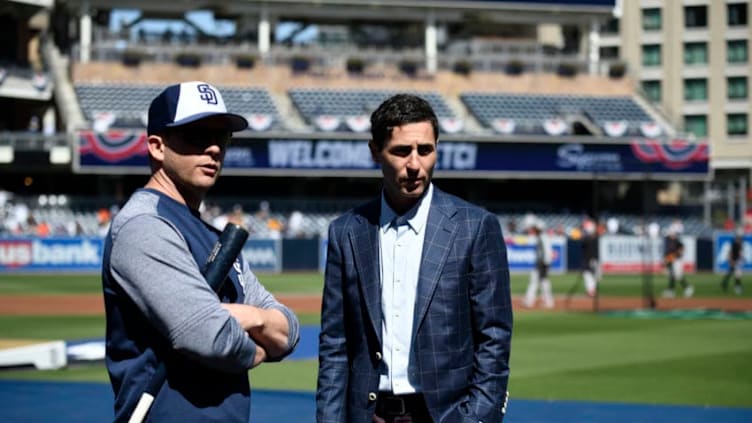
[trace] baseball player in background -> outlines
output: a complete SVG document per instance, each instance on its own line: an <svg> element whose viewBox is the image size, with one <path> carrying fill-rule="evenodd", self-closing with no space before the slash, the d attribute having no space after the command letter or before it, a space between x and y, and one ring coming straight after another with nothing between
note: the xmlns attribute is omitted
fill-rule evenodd
<svg viewBox="0 0 752 423"><path fill-rule="evenodd" d="M723 291L727 291L728 287L728 283L732 275L734 276L734 290L737 295L741 295L743 291L741 282L743 266L743 233L741 230L737 230L735 237L732 241L728 253L728 269L722 280L721 284Z"/></svg>
<svg viewBox="0 0 752 423"><path fill-rule="evenodd" d="M582 275L585 288L587 295L592 297L596 295L598 282L600 279L600 273L598 243L598 236L595 222L589 219L584 221L583 226L584 235L582 239Z"/></svg>
<svg viewBox="0 0 752 423"><path fill-rule="evenodd" d="M533 218L529 219L526 225L530 233L535 239L535 262L534 267L531 272L527 289L526 294L523 300L523 306L528 308L535 307L536 299L539 289L544 308L553 308L555 303L552 293L552 287L548 274L553 257L553 253L550 240L543 232L545 226L544 222L537 218Z"/></svg>
<svg viewBox="0 0 752 423"><path fill-rule="evenodd" d="M115 396L114 421L127 421L158 366L164 363L167 380L155 396L146 421L194 422L203 421L248 422L250 414L250 389L247 371L265 361L279 360L291 352L299 339L299 323L292 311L280 303L262 286L242 256L238 256L231 272L217 295L202 276L201 270L221 232L199 218L199 207L207 192L215 183L222 168L226 148L233 132L244 130L248 123L243 117L227 112L220 92L211 85L201 82L187 82L167 87L153 100L149 108L147 145L152 175L143 189L138 189L114 218L105 242L102 276L106 316L106 364Z"/></svg>
<svg viewBox="0 0 752 423"><path fill-rule="evenodd" d="M662 295L666 298L673 298L675 294L676 283L679 282L683 289L683 295L688 298L692 296L694 292L694 286L688 283L684 274L684 262L683 258L684 252L684 245L681 239L682 225L674 223L669 227L666 240L665 249L664 262L667 268L668 276L668 286Z"/></svg>

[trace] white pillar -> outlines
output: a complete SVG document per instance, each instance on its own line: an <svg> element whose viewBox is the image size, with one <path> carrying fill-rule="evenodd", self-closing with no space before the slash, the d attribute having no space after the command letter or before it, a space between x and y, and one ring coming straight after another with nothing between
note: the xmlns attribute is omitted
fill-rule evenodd
<svg viewBox="0 0 752 423"><path fill-rule="evenodd" d="M90 59L90 53L92 37L92 22L90 12L90 8L88 2L84 2L81 6L80 28L79 29L80 41L79 45L80 51L80 56L79 58L82 63L87 63Z"/></svg>
<svg viewBox="0 0 752 423"><path fill-rule="evenodd" d="M434 12L429 12L429 13L426 19L425 30L425 44L426 66L427 73L432 75L436 73L437 69L437 30L435 20Z"/></svg>
<svg viewBox="0 0 752 423"><path fill-rule="evenodd" d="M262 7L261 14L258 25L258 48L259 54L263 57L267 56L269 52L271 43L271 28L268 11L266 7Z"/></svg>
<svg viewBox="0 0 752 423"><path fill-rule="evenodd" d="M599 53L600 42L599 27L599 23L593 19L590 26L588 40L588 66L589 74L594 75L598 74L598 65L600 60Z"/></svg>

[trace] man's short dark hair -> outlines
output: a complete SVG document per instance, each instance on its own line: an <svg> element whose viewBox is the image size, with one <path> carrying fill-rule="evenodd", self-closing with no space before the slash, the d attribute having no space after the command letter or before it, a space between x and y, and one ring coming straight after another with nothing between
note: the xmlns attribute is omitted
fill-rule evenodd
<svg viewBox="0 0 752 423"><path fill-rule="evenodd" d="M384 101L371 115L371 131L372 141L381 150L391 137L393 129L406 124L424 122L428 122L432 125L434 133L434 141L438 140L438 120L436 115L429 103L425 100L417 96L409 94L397 94Z"/></svg>

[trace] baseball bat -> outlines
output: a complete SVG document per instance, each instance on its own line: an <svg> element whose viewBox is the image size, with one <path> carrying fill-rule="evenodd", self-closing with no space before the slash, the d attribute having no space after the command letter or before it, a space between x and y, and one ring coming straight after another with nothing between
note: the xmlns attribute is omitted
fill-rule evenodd
<svg viewBox="0 0 752 423"><path fill-rule="evenodd" d="M218 240L214 245L202 269L202 274L211 288L218 293L224 285L227 275L241 251L249 235L247 230L236 224L228 223L225 227ZM166 365L161 361L146 387L130 418L128 423L141 423L145 418L157 394L166 380Z"/></svg>

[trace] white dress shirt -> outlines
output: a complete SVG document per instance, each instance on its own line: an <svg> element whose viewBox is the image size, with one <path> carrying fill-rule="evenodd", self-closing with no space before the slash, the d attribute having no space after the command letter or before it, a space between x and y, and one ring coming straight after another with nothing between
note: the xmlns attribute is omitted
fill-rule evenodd
<svg viewBox="0 0 752 423"><path fill-rule="evenodd" d="M379 236L380 244L382 319L382 340L383 358L388 370L387 374L381 375L379 387L380 391L391 391L395 394L405 394L418 392L420 388L410 381L408 375L408 365L410 356L416 295L427 220L433 193L433 187L431 183L423 197L412 209L400 217L389 207L382 192ZM395 219L399 217L408 223L397 226Z"/></svg>

